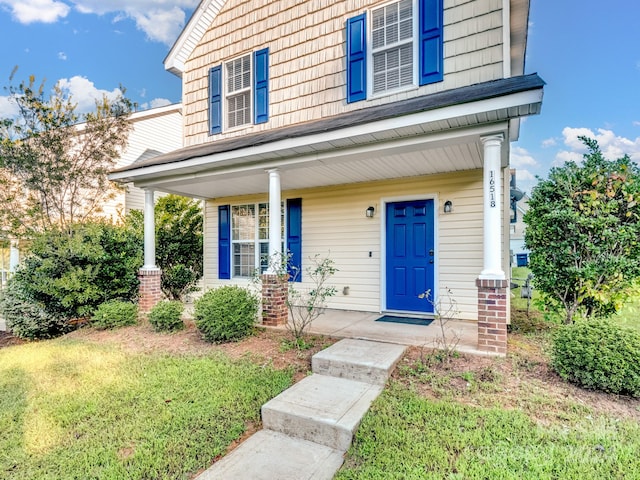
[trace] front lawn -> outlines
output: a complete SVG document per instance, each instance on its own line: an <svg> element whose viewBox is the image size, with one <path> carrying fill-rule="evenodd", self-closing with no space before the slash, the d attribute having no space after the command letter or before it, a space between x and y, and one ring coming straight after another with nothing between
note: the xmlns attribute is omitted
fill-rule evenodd
<svg viewBox="0 0 640 480"><path fill-rule="evenodd" d="M0 479L189 479L196 472L207 467L249 428L258 423L261 405L291 385L294 369L277 370L266 360L254 357L232 360L228 355L215 351L197 354L167 353L161 349L148 352L135 352L107 342L97 343L81 338L63 339L7 347L0 350Z"/></svg>

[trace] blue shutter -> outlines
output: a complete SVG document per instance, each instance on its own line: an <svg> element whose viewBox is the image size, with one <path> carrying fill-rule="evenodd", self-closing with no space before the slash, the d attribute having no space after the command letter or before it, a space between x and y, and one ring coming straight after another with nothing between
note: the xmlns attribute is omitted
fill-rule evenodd
<svg viewBox="0 0 640 480"><path fill-rule="evenodd" d="M222 205L218 207L218 279L231 279L231 230L230 207L229 205Z"/></svg>
<svg viewBox="0 0 640 480"><path fill-rule="evenodd" d="M210 134L220 133L222 129L222 66L218 64L218 66L211 68L209 74L209 98L210 102L209 111L209 130Z"/></svg>
<svg viewBox="0 0 640 480"><path fill-rule="evenodd" d="M302 210L302 198L287 199L287 210L286 214L287 220L287 226L286 251L291 255L289 261L289 274L292 281L300 282L302 275L302 246L301 242Z"/></svg>
<svg viewBox="0 0 640 480"><path fill-rule="evenodd" d="M254 124L264 123L268 121L269 115L269 52L267 48L254 52Z"/></svg>
<svg viewBox="0 0 640 480"><path fill-rule="evenodd" d="M443 79L443 0L419 0L419 84L423 85L440 81Z"/></svg>
<svg viewBox="0 0 640 480"><path fill-rule="evenodd" d="M366 63L366 16L364 13L360 15L347 20L347 30L346 34L347 44L347 103L350 103L366 99L367 70Z"/></svg>

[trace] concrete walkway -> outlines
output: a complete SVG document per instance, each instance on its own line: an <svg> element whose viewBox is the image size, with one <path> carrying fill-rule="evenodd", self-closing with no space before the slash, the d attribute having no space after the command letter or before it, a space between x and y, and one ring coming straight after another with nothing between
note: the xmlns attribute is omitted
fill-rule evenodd
<svg viewBox="0 0 640 480"><path fill-rule="evenodd" d="M350 446L355 432L363 416L377 396L381 393L390 374L406 349L404 345L353 339L344 339L312 357L312 374L268 402L262 408L263 430L257 432L230 453L200 475L196 480L250 479L255 480L311 480L332 479L343 462L344 454Z"/></svg>

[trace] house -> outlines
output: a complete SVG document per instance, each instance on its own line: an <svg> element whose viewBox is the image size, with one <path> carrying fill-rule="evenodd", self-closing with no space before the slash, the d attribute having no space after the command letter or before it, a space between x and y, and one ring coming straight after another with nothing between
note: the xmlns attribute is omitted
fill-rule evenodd
<svg viewBox="0 0 640 480"><path fill-rule="evenodd" d="M524 234L526 226L523 219L524 215L529 209L528 203L529 197L526 193L517 188L516 175L516 170L511 168L510 193L511 200L510 219L510 243L511 265L519 267L528 265L528 257L529 251L525 245Z"/></svg>
<svg viewBox="0 0 640 480"><path fill-rule="evenodd" d="M540 113L544 81L536 74L524 74L529 0L354 0L274 1L203 0L165 59L166 69L182 78L184 148L114 171L110 178L146 189L145 265L141 271L143 301L155 302L150 292L159 278L155 264L152 213L155 190L205 199L204 286L246 283L256 267L265 270L263 291L264 323L281 323L286 314L271 297L281 296L283 287L262 259L286 249L302 275L296 281L308 282L305 272L313 255L330 256L340 271L331 279L340 292L328 302L333 309L427 315L434 313L433 304L418 296L428 290L436 301L448 288L457 302L460 318L478 323L478 349L496 353L506 353L506 326L509 314L509 144L518 139L521 117Z"/></svg>

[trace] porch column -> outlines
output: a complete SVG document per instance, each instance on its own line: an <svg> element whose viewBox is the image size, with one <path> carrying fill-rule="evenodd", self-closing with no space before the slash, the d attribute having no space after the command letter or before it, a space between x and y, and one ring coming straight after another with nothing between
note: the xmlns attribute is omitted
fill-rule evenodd
<svg viewBox="0 0 640 480"><path fill-rule="evenodd" d="M269 176L269 257L270 261L269 268L269 273L276 273L275 266L275 262L279 263L282 259L281 242L281 194L280 175L277 169L268 170Z"/></svg>
<svg viewBox="0 0 640 480"><path fill-rule="evenodd" d="M160 301L162 295L161 288L161 270L156 266L155 249L155 241L154 190L147 187L145 191L144 220L144 263L139 272L138 278L140 282L139 299L139 308L141 313L146 313L150 311L156 303Z"/></svg>
<svg viewBox="0 0 640 480"><path fill-rule="evenodd" d="M508 283L502 268L501 217L502 212L501 203L502 188L501 183L501 149L504 138L503 134L499 134L480 138L484 148L484 173L483 177L484 203L484 249L483 268L476 282L478 290L478 349L500 355L506 355L507 349L507 307Z"/></svg>
<svg viewBox="0 0 640 480"><path fill-rule="evenodd" d="M501 192L502 194L500 161L501 155L501 146L504 138L502 134L480 138L484 147L484 222L484 267L479 278L492 279L504 279L505 275L501 263L502 254L501 235L502 230L501 223Z"/></svg>
<svg viewBox="0 0 640 480"><path fill-rule="evenodd" d="M280 175L277 169L268 170L269 176L269 267L262 277L262 320L264 325L276 326L286 324L288 320L287 298L288 292L288 274L282 272L279 266L283 259L281 231L281 192Z"/></svg>

